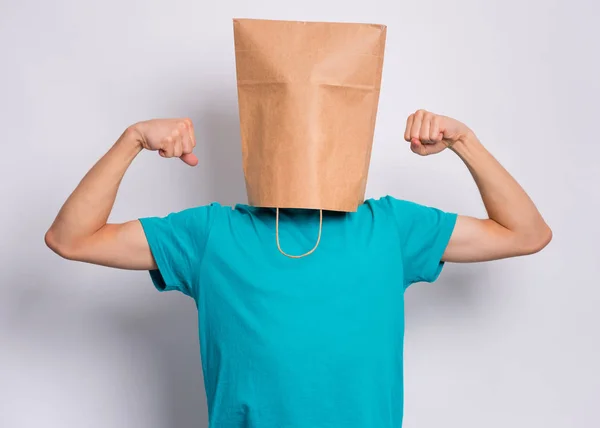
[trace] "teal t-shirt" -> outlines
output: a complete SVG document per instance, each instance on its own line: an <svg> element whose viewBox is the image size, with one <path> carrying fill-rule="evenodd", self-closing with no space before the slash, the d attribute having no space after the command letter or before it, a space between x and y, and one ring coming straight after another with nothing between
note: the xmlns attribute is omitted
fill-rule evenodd
<svg viewBox="0 0 600 428"><path fill-rule="evenodd" d="M324 212L321 243L312 255L297 260L286 257L277 250L275 228L275 210L242 205L227 207L216 204L189 209L160 218L140 219L159 270L149 272L158 290L178 290L193 298L197 306L202 364L211 428L398 428L402 425L403 391L404 290L413 282L434 282L442 270L441 258L454 228L457 215L409 202L386 197L376 200L368 200L353 213ZM289 254L303 254L314 246L319 231L319 212L310 210L281 210L279 232L282 250Z"/></svg>

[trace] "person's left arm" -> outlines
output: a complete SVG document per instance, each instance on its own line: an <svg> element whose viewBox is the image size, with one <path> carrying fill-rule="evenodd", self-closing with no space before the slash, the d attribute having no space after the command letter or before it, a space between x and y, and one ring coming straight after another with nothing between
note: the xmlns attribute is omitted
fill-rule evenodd
<svg viewBox="0 0 600 428"><path fill-rule="evenodd" d="M461 158L471 173L479 190L489 218L481 219L459 215L447 247L442 257L442 261L453 262L473 262L486 261L532 254L540 251L549 243L552 237L551 230L530 198L520 185L484 147L472 131L465 125L454 119L420 110L408 117L404 138L411 143L411 151L423 156L438 153L447 148L451 150Z"/></svg>

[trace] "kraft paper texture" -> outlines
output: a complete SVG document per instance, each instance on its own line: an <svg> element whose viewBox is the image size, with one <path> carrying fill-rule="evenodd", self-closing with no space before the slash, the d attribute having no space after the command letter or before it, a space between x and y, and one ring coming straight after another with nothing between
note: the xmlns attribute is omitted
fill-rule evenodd
<svg viewBox="0 0 600 428"><path fill-rule="evenodd" d="M234 19L234 36L243 163L249 205L262 207L317 209L348 212L355 211L364 200L380 90L386 34L386 26L372 24L304 22L246 19Z"/></svg>

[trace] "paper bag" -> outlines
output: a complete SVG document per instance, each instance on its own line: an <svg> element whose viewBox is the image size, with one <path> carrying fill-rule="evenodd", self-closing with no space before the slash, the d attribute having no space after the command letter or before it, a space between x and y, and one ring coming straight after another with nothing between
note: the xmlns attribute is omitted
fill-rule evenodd
<svg viewBox="0 0 600 428"><path fill-rule="evenodd" d="M370 24L305 22L245 19L234 19L234 32L238 95L244 170L249 204L262 207L315 209L352 212L363 203L370 160L381 80L386 32L386 26Z"/></svg>

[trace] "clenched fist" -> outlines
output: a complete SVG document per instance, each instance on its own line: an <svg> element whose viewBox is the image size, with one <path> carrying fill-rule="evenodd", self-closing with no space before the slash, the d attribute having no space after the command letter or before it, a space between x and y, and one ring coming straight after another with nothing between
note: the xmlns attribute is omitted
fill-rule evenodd
<svg viewBox="0 0 600 428"><path fill-rule="evenodd" d="M158 151L159 155L166 158L177 157L190 166L196 166L198 163L198 159L192 152L196 144L192 121L187 119L156 119L140 122L131 127L137 140L143 148L153 151Z"/></svg>
<svg viewBox="0 0 600 428"><path fill-rule="evenodd" d="M406 141L411 143L411 150L415 153L423 156L438 153L447 148L451 147L458 141L466 139L472 132L466 125L454 119L445 116L439 115L423 110L419 110L408 117L404 137Z"/></svg>

